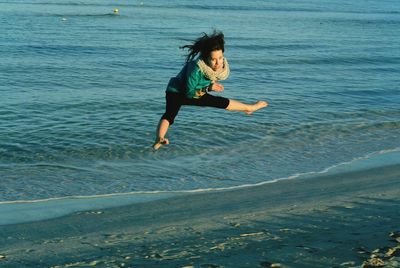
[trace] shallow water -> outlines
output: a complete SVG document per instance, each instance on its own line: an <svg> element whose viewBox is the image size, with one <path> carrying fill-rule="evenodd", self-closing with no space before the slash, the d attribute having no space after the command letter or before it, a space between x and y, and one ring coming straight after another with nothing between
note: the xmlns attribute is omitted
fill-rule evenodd
<svg viewBox="0 0 400 268"><path fill-rule="evenodd" d="M400 30L400 3L396 1L296 1L285 3L278 1L204 1L195 5L188 1L134 1L117 5L115 1L36 1L0 1L0 23L2 30L0 41L0 201L31 200L70 196L87 196L138 191L172 191L229 187L275 180L301 173L316 172L378 152L398 151L400 147ZM226 55L231 65L231 78L226 81L223 96L249 102L264 99L270 103L270 107L251 116L209 108L183 107L169 134L171 145L156 152L151 150L156 125L164 109L164 91L169 78L179 72L186 53L178 48L204 32L210 32L215 27L226 34ZM113 15L113 8L119 8L120 15Z"/></svg>

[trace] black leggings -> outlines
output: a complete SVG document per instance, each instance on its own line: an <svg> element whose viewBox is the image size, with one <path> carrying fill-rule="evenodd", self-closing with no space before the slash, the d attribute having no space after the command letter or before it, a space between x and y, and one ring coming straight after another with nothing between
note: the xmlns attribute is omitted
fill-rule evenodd
<svg viewBox="0 0 400 268"><path fill-rule="evenodd" d="M218 96L214 96L207 93L201 97L197 99L189 99L184 95L180 93L176 93L166 92L166 111L162 117L162 119L167 119L170 125L174 124L174 119L178 113L182 105L204 106L224 109L228 107L229 103L229 99L222 97Z"/></svg>

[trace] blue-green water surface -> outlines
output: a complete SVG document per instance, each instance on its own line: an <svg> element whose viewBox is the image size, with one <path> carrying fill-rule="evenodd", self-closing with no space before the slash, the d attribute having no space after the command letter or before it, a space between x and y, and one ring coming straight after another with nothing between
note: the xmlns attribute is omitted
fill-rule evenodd
<svg viewBox="0 0 400 268"><path fill-rule="evenodd" d="M316 172L378 152L398 152L400 145L400 2L392 0L375 1L361 0L241 1L233 0L195 2L191 1L31 0L0 0L0 201L31 200L71 196L85 196L142 191L174 191L228 187L260 183L303 173ZM157 123L164 110L164 91L169 78L177 74L183 65L185 52L178 48L198 37L203 32L211 32L214 28L224 31L226 38L226 54L231 66L231 76L224 84L225 92L216 94L246 102L266 99L271 106L250 116L244 114L209 108L186 107L182 109L169 133L171 144L155 153L151 148ZM114 8L119 8L119 16L113 13Z"/></svg>

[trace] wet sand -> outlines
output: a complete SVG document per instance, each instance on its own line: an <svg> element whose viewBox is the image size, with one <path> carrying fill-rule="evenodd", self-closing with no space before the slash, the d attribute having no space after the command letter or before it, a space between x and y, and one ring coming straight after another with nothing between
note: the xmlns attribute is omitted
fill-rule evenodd
<svg viewBox="0 0 400 268"><path fill-rule="evenodd" d="M368 170L302 179L288 180L253 187L215 192L193 193L173 198L109 209L79 212L60 218L29 223L0 226L0 267L191 267L378 267L382 263L389 267L400 267L399 251L400 211L400 166L388 166Z"/></svg>

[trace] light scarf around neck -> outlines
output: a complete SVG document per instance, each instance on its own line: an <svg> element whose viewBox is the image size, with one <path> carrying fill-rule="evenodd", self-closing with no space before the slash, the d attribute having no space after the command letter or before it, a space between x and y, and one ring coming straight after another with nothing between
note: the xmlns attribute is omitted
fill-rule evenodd
<svg viewBox="0 0 400 268"><path fill-rule="evenodd" d="M223 80L227 79L230 73L229 64L225 57L223 60L223 67L219 70L218 71L214 71L204 60L200 59L198 60L197 64L199 67L201 72L209 79L214 82L219 80Z"/></svg>

